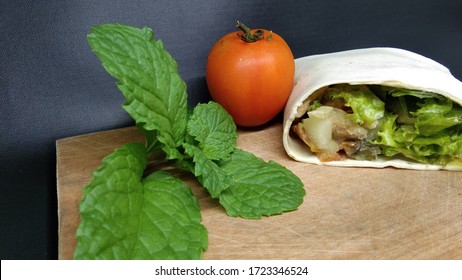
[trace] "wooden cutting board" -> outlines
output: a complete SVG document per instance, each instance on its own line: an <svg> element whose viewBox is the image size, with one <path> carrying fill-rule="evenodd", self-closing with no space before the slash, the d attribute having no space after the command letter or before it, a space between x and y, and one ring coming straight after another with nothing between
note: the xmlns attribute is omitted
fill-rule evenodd
<svg viewBox="0 0 462 280"><path fill-rule="evenodd" d="M204 259L462 259L462 172L401 170L392 168L381 169L325 167L295 162L284 153L281 140L282 130L280 123L274 123L260 130L239 130L238 146L266 160L274 160L292 170L304 182L307 194L303 203L297 211L256 220L228 217L218 202L210 197L191 175L185 174L181 177L190 185L200 204L204 224L209 233L209 246L204 255ZM57 140L57 180L59 224L59 259L71 259L76 243L74 234L79 222L77 207L81 197L81 189L90 181L92 172L100 165L101 159L123 144L132 141L142 142L143 138L135 127L125 128Z"/></svg>

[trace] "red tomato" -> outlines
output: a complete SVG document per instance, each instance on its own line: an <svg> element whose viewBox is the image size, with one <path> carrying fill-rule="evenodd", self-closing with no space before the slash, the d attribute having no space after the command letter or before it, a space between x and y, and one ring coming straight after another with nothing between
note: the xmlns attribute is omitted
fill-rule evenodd
<svg viewBox="0 0 462 280"><path fill-rule="evenodd" d="M237 125L250 127L265 124L276 116L284 107L293 87L295 66L293 54L285 41L275 33L264 29L256 30L250 30L238 22L238 27L244 31L232 32L222 37L212 48L209 54L206 69L206 80L212 99L222 105L233 118ZM254 34L258 38L253 42L247 42L244 37L251 38Z"/></svg>

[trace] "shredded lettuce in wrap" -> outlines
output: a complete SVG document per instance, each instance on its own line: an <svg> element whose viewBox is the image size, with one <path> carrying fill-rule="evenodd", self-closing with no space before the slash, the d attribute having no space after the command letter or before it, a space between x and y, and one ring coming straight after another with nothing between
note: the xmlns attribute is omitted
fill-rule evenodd
<svg viewBox="0 0 462 280"><path fill-rule="evenodd" d="M324 97L326 99L343 101L345 106L352 109L352 113L347 116L356 123L370 129L374 128L378 125L378 120L384 116L385 103L377 97L367 86L363 85L356 86L348 85L338 85L330 88Z"/></svg>
<svg viewBox="0 0 462 280"><path fill-rule="evenodd" d="M339 150L343 150L349 158L370 159L371 155L377 156L379 154L389 157L402 156L423 163L445 165L453 160L462 161L462 107L443 96L433 93L415 90L404 89L374 85L353 85L341 84L331 86L326 89L326 93L317 99L312 101L308 113L313 112L324 106L329 106L347 111L346 117L356 124L368 130L368 137L364 139L335 139L339 144ZM301 134L310 127L299 126L296 131L302 139L307 136ZM344 147L355 147L355 151L343 149ZM304 142L312 143L309 139ZM377 147L381 149L377 154Z"/></svg>

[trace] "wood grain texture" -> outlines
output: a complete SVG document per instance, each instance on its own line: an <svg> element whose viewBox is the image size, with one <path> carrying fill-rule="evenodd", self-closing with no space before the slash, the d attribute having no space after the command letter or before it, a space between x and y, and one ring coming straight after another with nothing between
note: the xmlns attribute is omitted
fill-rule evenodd
<svg viewBox="0 0 462 280"><path fill-rule="evenodd" d="M228 217L218 202L210 197L191 175L181 173L177 174L190 185L200 204L204 224L209 232L209 246L204 255L204 259L462 259L462 172L401 170L392 168L381 169L326 167L305 164L293 161L284 152L281 139L282 129L280 122L260 130L239 130L238 146L266 160L275 160L293 171L304 182L307 194L303 203L298 210L280 215L254 220ZM74 235L79 222L78 205L81 198L81 189L90 181L92 172L100 165L101 159L123 144L132 141L142 142L143 138L135 127L119 129L57 140L57 173L59 229L59 259L72 259L76 241Z"/></svg>

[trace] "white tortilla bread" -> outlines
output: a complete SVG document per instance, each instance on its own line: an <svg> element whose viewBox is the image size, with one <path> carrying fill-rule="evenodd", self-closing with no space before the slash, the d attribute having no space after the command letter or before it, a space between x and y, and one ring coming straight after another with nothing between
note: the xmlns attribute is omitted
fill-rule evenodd
<svg viewBox="0 0 462 280"><path fill-rule="evenodd" d="M444 166L418 163L402 159L392 159L380 158L375 161L371 161L347 159L336 161L322 162L312 153L307 145L290 133L292 123L297 116L297 112L307 98L314 99L313 93L322 88L330 85L343 83L354 84L374 84L426 91L440 94L462 105L462 83L454 77L446 67L428 58L409 51L393 48L367 48L303 57L295 60L295 84L284 111L283 134L283 146L288 155L298 161L315 164L334 166L371 167L380 168L389 166L399 168L430 170L446 169L451 170L462 170L461 162Z"/></svg>

